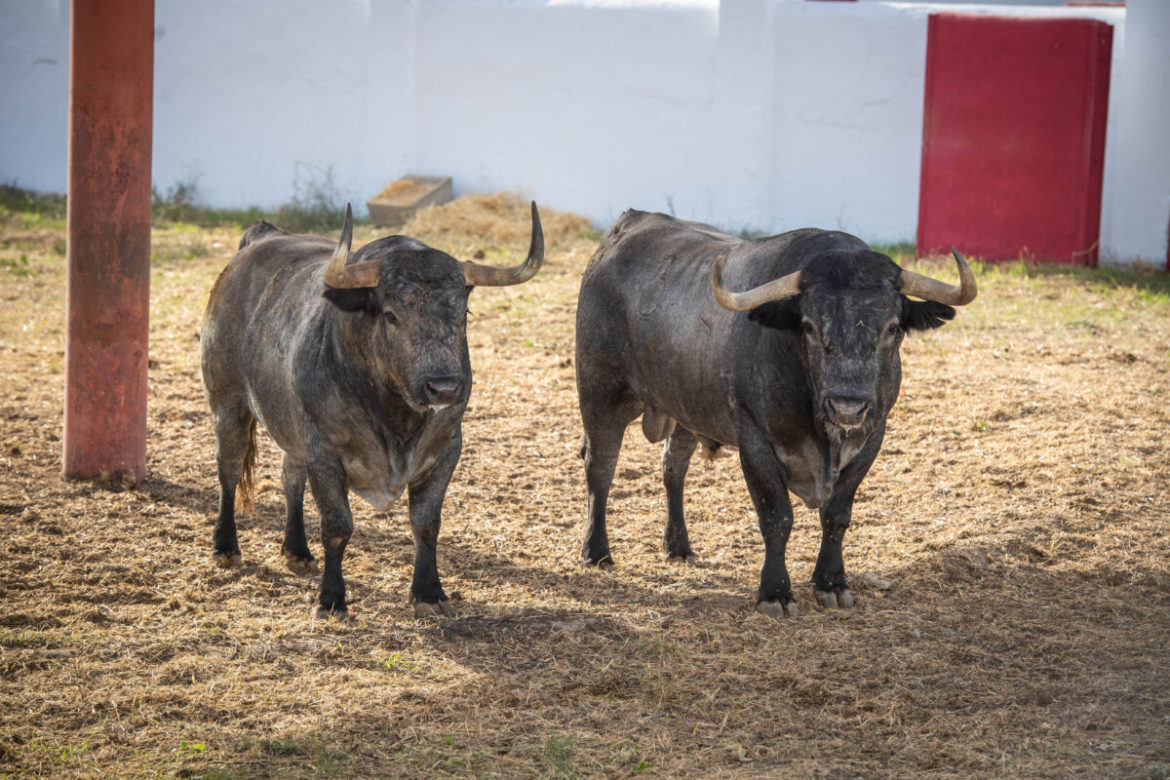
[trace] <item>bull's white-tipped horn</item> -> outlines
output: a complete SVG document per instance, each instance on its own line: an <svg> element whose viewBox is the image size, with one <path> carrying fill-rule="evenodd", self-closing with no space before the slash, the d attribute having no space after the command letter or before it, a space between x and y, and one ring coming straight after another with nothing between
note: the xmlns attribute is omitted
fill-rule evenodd
<svg viewBox="0 0 1170 780"><path fill-rule="evenodd" d="M532 231L529 251L526 260L519 266L505 268L483 265L467 261L460 262L468 286L504 286L522 283L532 278L541 269L544 258L544 241L541 223L535 201L531 205Z"/></svg>
<svg viewBox="0 0 1170 780"><path fill-rule="evenodd" d="M954 306L967 305L975 299L978 293L975 277L965 260L956 248L952 247L952 252L957 265L960 279L960 286L954 286L914 272L903 270L901 290L903 294Z"/></svg>
<svg viewBox="0 0 1170 780"><path fill-rule="evenodd" d="M351 205L347 203L345 218L340 238L329 265L326 270L324 280L327 285L334 288L359 288L376 286L378 281L379 265L378 261L368 261L347 266L352 244L352 212Z"/></svg>
<svg viewBox="0 0 1170 780"><path fill-rule="evenodd" d="M732 311L748 311L768 302L779 301L799 295L800 291L799 285L801 272L796 271L747 291L737 293L729 290L723 285L722 274L725 256L718 256L712 274L712 291L717 302L723 307Z"/></svg>

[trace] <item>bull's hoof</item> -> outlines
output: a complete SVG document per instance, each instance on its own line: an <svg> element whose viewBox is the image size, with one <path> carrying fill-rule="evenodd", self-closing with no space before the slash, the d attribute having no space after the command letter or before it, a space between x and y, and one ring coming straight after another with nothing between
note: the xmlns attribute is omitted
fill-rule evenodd
<svg viewBox="0 0 1170 780"><path fill-rule="evenodd" d="M854 600L848 588L843 587L839 590L825 590L815 589L814 592L817 600L821 607L828 609L833 609L837 608L846 609L851 609L854 605Z"/></svg>
<svg viewBox="0 0 1170 780"><path fill-rule="evenodd" d="M436 603L430 603L418 601L414 602L413 607L414 613L416 617L444 616L449 617L456 617L455 609L451 606L449 600L444 599Z"/></svg>
<svg viewBox="0 0 1170 780"><path fill-rule="evenodd" d="M347 607L328 607L321 605L316 605L312 610L312 617L323 620L327 620L331 618L340 621L345 621L349 619L349 613Z"/></svg>
<svg viewBox="0 0 1170 780"><path fill-rule="evenodd" d="M785 617L795 618L799 617L799 611L795 601L762 601L757 603L756 609L763 614L776 619L781 619Z"/></svg>
<svg viewBox="0 0 1170 780"><path fill-rule="evenodd" d="M608 552L600 556L596 557L587 554L583 558L583 564L588 567L595 567L601 569L609 569L615 567L615 561Z"/></svg>
<svg viewBox="0 0 1170 780"><path fill-rule="evenodd" d="M302 557L286 551L283 555L286 567L291 572L300 576L313 576L319 574L319 567L317 561L310 556L306 557Z"/></svg>
<svg viewBox="0 0 1170 780"><path fill-rule="evenodd" d="M695 555L690 549L674 552L667 551L665 557L668 562L676 562L689 565L693 565L697 563L697 559Z"/></svg>
<svg viewBox="0 0 1170 780"><path fill-rule="evenodd" d="M239 567L242 563L242 554L237 550L231 550L229 551L215 551L212 556L212 561L215 566L225 569L233 569Z"/></svg>

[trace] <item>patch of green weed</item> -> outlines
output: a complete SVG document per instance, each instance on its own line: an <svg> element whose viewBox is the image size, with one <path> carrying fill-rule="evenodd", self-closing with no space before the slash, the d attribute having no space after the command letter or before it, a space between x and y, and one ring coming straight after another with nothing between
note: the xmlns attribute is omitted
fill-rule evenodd
<svg viewBox="0 0 1170 780"><path fill-rule="evenodd" d="M545 765L549 771L545 776L557 780L569 780L580 777L580 773L576 769L573 754L574 745L572 736L566 735L554 735L545 740L538 750L538 756Z"/></svg>
<svg viewBox="0 0 1170 780"><path fill-rule="evenodd" d="M0 257L0 267L6 270L13 275L21 277L28 277L32 275L32 271L30 267L30 261L27 255L22 255L18 258Z"/></svg>
<svg viewBox="0 0 1170 780"><path fill-rule="evenodd" d="M405 657L399 652L395 652L379 661L380 665L390 671L405 673L410 674L416 671L418 667L416 663Z"/></svg>

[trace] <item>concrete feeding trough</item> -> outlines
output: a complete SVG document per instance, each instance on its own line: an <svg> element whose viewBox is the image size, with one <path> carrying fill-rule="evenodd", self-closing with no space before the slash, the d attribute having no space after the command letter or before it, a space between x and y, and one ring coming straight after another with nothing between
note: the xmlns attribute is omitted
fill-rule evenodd
<svg viewBox="0 0 1170 780"><path fill-rule="evenodd" d="M446 203L453 199L452 181L450 177L419 176L408 175L389 184L377 195L366 202L372 222L380 226L390 226L402 224L407 220L421 207Z"/></svg>

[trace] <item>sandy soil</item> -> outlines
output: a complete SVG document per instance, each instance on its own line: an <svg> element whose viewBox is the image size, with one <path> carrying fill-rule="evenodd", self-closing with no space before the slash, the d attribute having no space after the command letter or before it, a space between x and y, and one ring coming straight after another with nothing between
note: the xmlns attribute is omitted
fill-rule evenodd
<svg viewBox="0 0 1170 780"><path fill-rule="evenodd" d="M197 330L209 287L239 240L236 230L156 229L152 299L148 480L137 487L62 482L60 474L64 271L60 225L30 226L14 214L0 225L0 546L0 771L15 776L400 777L1170 777L1170 543L1168 537L1170 297L1164 277L1039 271L1021 266L980 268L981 297L941 331L905 340L904 383L883 451L861 491L844 552L858 606L853 611L818 611L808 582L820 537L815 513L800 507L788 556L803 617L779 622L755 613L753 597L763 550L735 455L692 467L686 495L695 566L664 562L660 451L631 426L615 483L609 530L618 567L602 572L579 566L585 496L572 358L576 285L598 238L580 218L548 212L549 262L535 281L517 288L475 290L469 329L476 385L465 422L463 457L446 499L438 562L459 617L415 620L407 606L412 550L404 506L380 515L354 497L356 530L345 565L353 619L344 623L309 618L317 583L285 572L280 552L283 511L276 445L262 439L256 511L240 520L244 567L228 572L212 567L209 554L216 496L213 436L198 374ZM499 195L424 211L402 230L465 258L482 250L487 262L518 262L528 245L525 204ZM950 279L947 264L920 263L915 269ZM310 546L320 551L310 504Z"/></svg>

